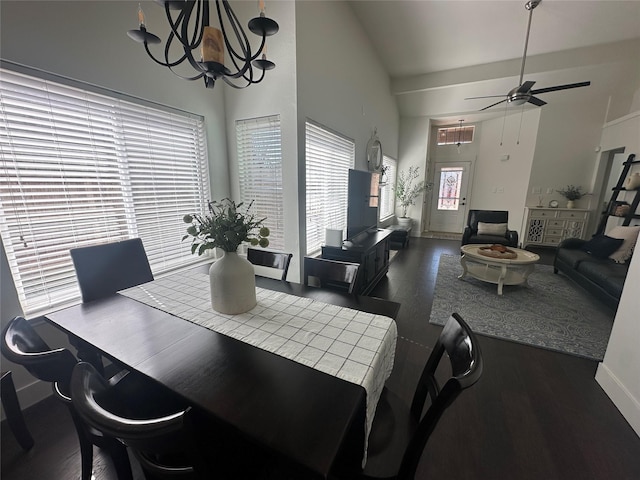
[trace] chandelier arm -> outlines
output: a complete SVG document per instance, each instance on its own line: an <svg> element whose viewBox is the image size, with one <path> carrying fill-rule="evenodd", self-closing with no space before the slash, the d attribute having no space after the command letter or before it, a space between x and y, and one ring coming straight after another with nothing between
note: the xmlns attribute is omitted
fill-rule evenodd
<svg viewBox="0 0 640 480"><path fill-rule="evenodd" d="M165 61L158 60L152 53L149 48L147 42L145 42L144 45L145 50L147 54L153 61L162 66L170 68L174 67L180 64L185 60L184 56L179 60L175 62L169 62L165 51Z"/></svg>
<svg viewBox="0 0 640 480"><path fill-rule="evenodd" d="M262 74L258 80L250 80L246 78L246 76L241 77L248 82L247 83L246 85L236 85L229 76L223 76L222 79L225 83L232 87L236 89L242 89L247 87L250 85L254 84L259 83L264 79L266 70L262 70ZM250 69L251 72L254 69Z"/></svg>
<svg viewBox="0 0 640 480"><path fill-rule="evenodd" d="M226 0L216 0L217 12L226 47L230 54L230 58L235 67L238 71L236 73L228 75L233 78L237 78L244 75L247 70L251 68L251 58L250 45L247 37L243 29L238 30L239 22L234 12ZM222 3L229 22L233 28L236 39L242 50L244 56L238 55L229 41L225 29L220 8L220 2ZM244 64L241 68L236 61L236 58L243 61Z"/></svg>

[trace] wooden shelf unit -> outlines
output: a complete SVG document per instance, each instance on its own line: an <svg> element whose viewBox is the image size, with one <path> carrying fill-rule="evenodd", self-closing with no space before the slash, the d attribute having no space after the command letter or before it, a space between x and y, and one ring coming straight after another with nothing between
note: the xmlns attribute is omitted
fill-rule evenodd
<svg viewBox="0 0 640 480"><path fill-rule="evenodd" d="M636 154L630 154L626 161L624 162L622 171L616 186L612 188L612 193L611 198L604 212L602 212L602 216L596 233L600 234L604 234L609 217L624 218L622 226L629 226L632 220L636 219L640 219L640 214L637 213L637 209L640 202L640 189L631 190L627 190L623 185L631 170L633 165L640 164L640 160L635 160ZM618 216L614 215L616 203L620 194L626 192L636 192L631 202L629 210L627 214L622 216Z"/></svg>

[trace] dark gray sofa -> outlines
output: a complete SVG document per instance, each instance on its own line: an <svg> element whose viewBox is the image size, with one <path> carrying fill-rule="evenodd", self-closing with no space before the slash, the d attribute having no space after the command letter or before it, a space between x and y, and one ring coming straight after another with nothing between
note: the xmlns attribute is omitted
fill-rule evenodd
<svg viewBox="0 0 640 480"><path fill-rule="evenodd" d="M608 258L598 258L580 249L587 241L575 238L570 238L561 242L558 246L554 262L554 273L562 272L590 293L612 308L617 309L629 267L629 261L623 264L617 263Z"/></svg>

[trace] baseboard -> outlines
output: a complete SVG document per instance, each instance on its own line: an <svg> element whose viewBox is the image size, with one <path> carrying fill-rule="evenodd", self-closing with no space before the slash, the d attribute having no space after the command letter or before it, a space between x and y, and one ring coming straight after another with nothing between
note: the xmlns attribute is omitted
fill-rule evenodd
<svg viewBox="0 0 640 480"><path fill-rule="evenodd" d="M633 397L631 393L626 388L610 370L601 362L598 366L596 373L595 378L598 383L603 389L639 437L640 437L640 400Z"/></svg>
<svg viewBox="0 0 640 480"><path fill-rule="evenodd" d="M30 383L16 390L21 409L23 411L27 408L43 400L52 394L52 388L50 382L43 382L35 379ZM6 418L4 410L2 408L1 417L2 421Z"/></svg>

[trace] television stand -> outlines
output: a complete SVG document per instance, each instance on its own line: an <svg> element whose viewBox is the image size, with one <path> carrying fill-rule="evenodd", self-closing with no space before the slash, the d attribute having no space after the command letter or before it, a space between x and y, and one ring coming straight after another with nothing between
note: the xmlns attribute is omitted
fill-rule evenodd
<svg viewBox="0 0 640 480"><path fill-rule="evenodd" d="M360 295L368 295L375 287L380 280L386 275L389 265L389 247L391 231L382 229L375 229L377 230L358 235L351 240L351 245L339 247L327 246L322 246L322 251L321 258L361 264L359 275L358 284L355 289L355 292Z"/></svg>

